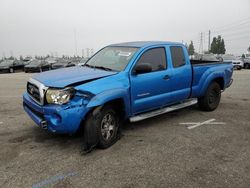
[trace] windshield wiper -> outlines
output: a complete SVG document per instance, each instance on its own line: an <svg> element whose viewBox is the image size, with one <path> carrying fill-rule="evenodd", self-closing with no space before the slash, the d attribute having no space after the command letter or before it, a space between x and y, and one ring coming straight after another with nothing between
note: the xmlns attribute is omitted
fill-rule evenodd
<svg viewBox="0 0 250 188"><path fill-rule="evenodd" d="M88 66L87 67L100 69L108 71L115 71L113 69L101 66L95 66L87 64L84 64L84 66Z"/></svg>
<svg viewBox="0 0 250 188"><path fill-rule="evenodd" d="M93 66L96 68L108 71L115 71L113 69L101 66Z"/></svg>
<svg viewBox="0 0 250 188"><path fill-rule="evenodd" d="M91 65L87 64L82 65L85 66L92 68L94 68L96 67Z"/></svg>

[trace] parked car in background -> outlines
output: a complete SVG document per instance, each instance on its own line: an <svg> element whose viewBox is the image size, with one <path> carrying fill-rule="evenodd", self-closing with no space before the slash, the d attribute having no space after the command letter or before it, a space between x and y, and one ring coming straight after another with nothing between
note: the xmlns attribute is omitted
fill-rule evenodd
<svg viewBox="0 0 250 188"><path fill-rule="evenodd" d="M243 58L244 57L243 59L244 63L244 68L246 69L250 69L250 53L245 53L247 54L243 54Z"/></svg>
<svg viewBox="0 0 250 188"><path fill-rule="evenodd" d="M29 63L32 59L32 57L30 56L26 56L26 57L22 59L25 65L29 64Z"/></svg>
<svg viewBox="0 0 250 188"><path fill-rule="evenodd" d="M35 59L36 60L31 60L31 62L27 65L25 65L24 70L26 73L29 72L41 72L46 71L51 69L51 68L48 62L43 60L39 60Z"/></svg>
<svg viewBox="0 0 250 188"><path fill-rule="evenodd" d="M23 71L24 69L24 62L20 60L3 60L0 65L0 72L6 72L13 73L19 70L19 71Z"/></svg>
<svg viewBox="0 0 250 188"><path fill-rule="evenodd" d="M244 63L241 59L236 57L232 55L223 55L221 56L224 62L232 63L234 67L234 69L241 70L243 67L244 69Z"/></svg>
<svg viewBox="0 0 250 188"><path fill-rule="evenodd" d="M217 63L222 62L222 60L218 58L213 54L197 54L193 56L192 55L191 60L193 64L200 64L201 62L204 63Z"/></svg>
<svg viewBox="0 0 250 188"><path fill-rule="evenodd" d="M56 69L70 67L77 66L75 64L68 60L62 59L58 59L57 62L51 65L51 69Z"/></svg>
<svg viewBox="0 0 250 188"><path fill-rule="evenodd" d="M49 57L45 59L46 63L47 61L48 63L50 66L50 68L53 64L57 63L57 59L59 58L53 57Z"/></svg>

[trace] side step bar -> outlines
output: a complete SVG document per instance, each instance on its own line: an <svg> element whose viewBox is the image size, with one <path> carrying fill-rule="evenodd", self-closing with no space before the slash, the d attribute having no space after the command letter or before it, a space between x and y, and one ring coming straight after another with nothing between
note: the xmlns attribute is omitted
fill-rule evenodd
<svg viewBox="0 0 250 188"><path fill-rule="evenodd" d="M136 122L139 121L156 116L169 112L184 108L195 104L198 102L197 99L188 99L186 100L181 103L180 103L170 106L163 108L148 112L134 116L129 119L131 123L132 122Z"/></svg>

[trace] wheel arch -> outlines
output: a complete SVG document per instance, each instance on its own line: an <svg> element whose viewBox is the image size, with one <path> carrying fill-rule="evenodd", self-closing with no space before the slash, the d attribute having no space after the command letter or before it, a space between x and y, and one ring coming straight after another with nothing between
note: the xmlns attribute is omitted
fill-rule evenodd
<svg viewBox="0 0 250 188"><path fill-rule="evenodd" d="M198 96L201 97L204 95L208 88L210 84L214 82L218 83L222 91L223 90L225 89L225 78L224 80L225 75L221 73L215 73L213 74L212 74L205 79L202 79L200 83L200 84L204 86L202 86Z"/></svg>
<svg viewBox="0 0 250 188"><path fill-rule="evenodd" d="M215 82L219 84L222 91L223 89L224 91L225 85L224 78L223 77L220 77L213 79L210 84L213 82Z"/></svg>

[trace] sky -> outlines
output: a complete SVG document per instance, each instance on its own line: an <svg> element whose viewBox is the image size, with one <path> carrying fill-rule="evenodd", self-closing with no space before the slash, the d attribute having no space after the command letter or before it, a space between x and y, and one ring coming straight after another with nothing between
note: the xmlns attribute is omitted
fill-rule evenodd
<svg viewBox="0 0 250 188"><path fill-rule="evenodd" d="M15 56L24 55L45 55L50 54L61 56L62 54L67 55L86 55L86 48L97 50L104 46L114 43L133 41L153 40L170 41L189 43L193 40L196 51L207 50L208 46L208 31L211 30L211 39L219 34L225 39L227 53L233 53L238 55L244 53L250 45L250 0L122 0L33 0L0 0L0 57L13 55ZM201 44L201 33L203 33L202 40L202 47Z"/></svg>

